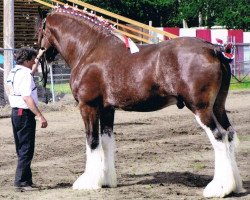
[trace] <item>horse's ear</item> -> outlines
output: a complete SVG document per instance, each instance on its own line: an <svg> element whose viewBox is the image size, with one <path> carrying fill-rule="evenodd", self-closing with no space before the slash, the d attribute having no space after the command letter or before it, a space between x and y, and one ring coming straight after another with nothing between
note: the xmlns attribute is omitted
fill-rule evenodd
<svg viewBox="0 0 250 200"><path fill-rule="evenodd" d="M42 9L39 5L38 10L38 12L41 19L43 19L47 17L48 11L44 10L42 10Z"/></svg>

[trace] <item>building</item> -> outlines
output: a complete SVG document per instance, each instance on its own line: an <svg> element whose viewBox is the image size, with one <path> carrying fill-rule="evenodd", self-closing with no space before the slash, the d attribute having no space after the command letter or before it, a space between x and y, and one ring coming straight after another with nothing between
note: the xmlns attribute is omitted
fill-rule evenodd
<svg viewBox="0 0 250 200"><path fill-rule="evenodd" d="M15 0L14 3L14 44L15 48L19 48L23 46L35 46L36 48L36 42L37 40L35 27L36 25L36 20L38 16L38 6L41 5L30 0ZM3 15L0 15L0 48L4 47L3 46ZM3 3L1 3L0 6L0 13L3 13L4 8L3 7Z"/></svg>

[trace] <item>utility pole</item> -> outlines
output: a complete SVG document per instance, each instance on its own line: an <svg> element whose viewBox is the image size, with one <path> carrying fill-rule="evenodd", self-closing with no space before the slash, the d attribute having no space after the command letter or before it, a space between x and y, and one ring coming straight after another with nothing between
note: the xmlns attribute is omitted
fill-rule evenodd
<svg viewBox="0 0 250 200"><path fill-rule="evenodd" d="M4 0L3 3L4 16L3 17L3 22L4 42L4 67L4 96L5 100L7 100L6 89L5 83L7 79L7 77L10 71L13 67L13 61L14 39L14 0Z"/></svg>

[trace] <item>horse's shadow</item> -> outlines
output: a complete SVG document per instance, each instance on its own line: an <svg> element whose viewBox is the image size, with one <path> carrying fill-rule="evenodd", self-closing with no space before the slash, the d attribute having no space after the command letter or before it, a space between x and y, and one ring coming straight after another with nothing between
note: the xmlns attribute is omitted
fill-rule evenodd
<svg viewBox="0 0 250 200"><path fill-rule="evenodd" d="M50 186L42 186L41 185L40 190L46 190L61 189L65 189L73 187L72 186L72 184L70 183L57 183L56 185Z"/></svg>
<svg viewBox="0 0 250 200"><path fill-rule="evenodd" d="M213 177L211 176L205 175L201 175L188 172L154 172L156 173L146 174L141 174L137 175L131 174L123 174L122 177L124 179L129 179L129 180L134 183L122 184L118 184L118 187L123 187L137 185L156 185L158 184L162 186L171 184L182 185L186 186L187 187L192 187L205 188L207 184L211 181ZM245 187L245 191L239 194L231 194L226 197L242 197L246 196L250 194L250 181L244 181L243 184L244 189ZM51 186L41 188L41 190L64 189L71 188L73 184L69 183L58 183L57 185ZM137 178L145 180L142 180L137 182L132 180L139 179Z"/></svg>
<svg viewBox="0 0 250 200"><path fill-rule="evenodd" d="M131 174L124 174L122 177L130 179L137 179L135 178L145 179L140 181L128 184L119 184L118 187L121 187L135 185L156 185L158 184L162 186L171 184L182 185L183 185L187 187L192 187L205 188L210 181L211 181L213 177L211 176L205 175L201 175L188 172L154 172L156 173L146 174L133 175ZM244 192L237 194L233 193L226 197L240 197L247 196L250 192L250 181L245 181L243 182Z"/></svg>
<svg viewBox="0 0 250 200"><path fill-rule="evenodd" d="M115 126L131 126L134 125L132 126L139 125L151 125L151 123L143 122L124 122L120 123L115 123Z"/></svg>
<svg viewBox="0 0 250 200"><path fill-rule="evenodd" d="M204 187L212 180L212 176L203 175L199 175L188 172L154 172L156 173L146 174L142 174L138 175L126 174L122 176L125 178L134 179L138 178L142 179L144 176L146 180L142 180L133 184L122 184L118 186L138 185L136 184L143 185L147 185L158 184L162 185L167 184L181 184L190 187Z"/></svg>

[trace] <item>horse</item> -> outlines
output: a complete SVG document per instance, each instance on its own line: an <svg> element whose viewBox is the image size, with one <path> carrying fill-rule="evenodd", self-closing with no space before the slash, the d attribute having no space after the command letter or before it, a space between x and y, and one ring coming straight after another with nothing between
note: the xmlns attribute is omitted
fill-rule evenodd
<svg viewBox="0 0 250 200"><path fill-rule="evenodd" d="M229 121L225 108L231 77L230 60L223 56L221 49L217 46L197 38L181 37L156 44L144 45L138 45L139 52L131 53L121 38L117 37L114 28L104 20L88 12L70 8L56 7L45 16L40 12L40 20L38 32L38 43L40 48L46 50L44 55L50 63L59 52L71 69L70 85L73 96L78 103L81 115L85 126L86 136L86 165L85 172L74 182L73 189L98 189L105 186L112 187L117 187L117 178L115 166L115 140L113 131L115 110L120 109L127 111L149 112L158 110L174 104L180 109L186 106L194 115L198 123L205 131L213 147L215 154L215 166L213 179L206 187L203 192L204 197L223 197L233 192L239 194L242 190L242 183L235 157L235 149L237 138L237 134Z"/></svg>

